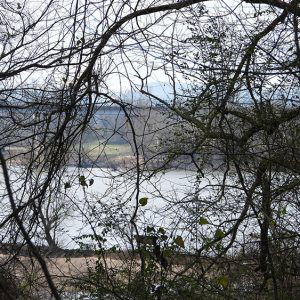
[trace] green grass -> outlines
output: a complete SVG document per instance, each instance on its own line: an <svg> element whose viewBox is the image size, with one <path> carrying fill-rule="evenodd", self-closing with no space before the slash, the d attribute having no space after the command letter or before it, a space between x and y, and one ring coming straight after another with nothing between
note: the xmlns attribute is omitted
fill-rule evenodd
<svg viewBox="0 0 300 300"><path fill-rule="evenodd" d="M90 143L86 143L83 145L84 153L88 155L91 158L96 158L100 156L114 157L132 155L131 145L127 144L105 144L99 143L99 141L96 142Z"/></svg>

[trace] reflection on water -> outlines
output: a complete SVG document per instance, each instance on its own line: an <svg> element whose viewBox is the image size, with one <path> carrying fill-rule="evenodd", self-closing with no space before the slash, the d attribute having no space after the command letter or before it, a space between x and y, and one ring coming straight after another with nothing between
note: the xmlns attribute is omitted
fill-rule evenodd
<svg viewBox="0 0 300 300"><path fill-rule="evenodd" d="M120 206L124 212L124 219L127 213L127 217L128 225L136 204L136 174L133 172L126 172L122 173L108 169L93 168L87 169L68 167L66 172L62 178L58 178L57 181L61 187L59 194L51 195L47 200L52 206L55 201L60 205L59 207L63 213L57 214L60 219L60 223L55 232L55 237L58 241L60 247L67 248L78 248L78 242L75 238L93 233L91 226L97 226L97 218L103 218L103 215L99 211L105 204L108 209L108 214L115 207ZM190 171L176 170L172 170L163 173L159 173L153 176L149 180L149 173L142 175L139 187L139 197L148 197L147 207L139 207L139 214L141 217L137 222L158 224L168 222L167 216L164 216L164 207L170 202L184 199L194 188L195 173ZM32 186L42 184L43 179L42 176L37 176L36 182L33 175L30 182L28 181L24 184L25 169L14 167L9 170L12 187L15 192L15 196L16 202L25 203L29 198L25 196L32 190ZM0 174L0 195L4 195L1 200L0 223L12 212L6 194L6 190L2 174ZM41 228L37 228L32 240L42 240ZM84 186L80 183L79 177L83 175L88 185ZM56 204L50 213L55 214ZM116 213L120 212L119 208Z"/></svg>

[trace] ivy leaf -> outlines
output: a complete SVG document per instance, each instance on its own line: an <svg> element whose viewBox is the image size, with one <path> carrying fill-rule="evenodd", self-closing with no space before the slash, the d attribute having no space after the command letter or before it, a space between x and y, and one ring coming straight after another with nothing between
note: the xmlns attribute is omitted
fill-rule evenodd
<svg viewBox="0 0 300 300"><path fill-rule="evenodd" d="M154 227L149 226L148 225L146 229L147 233L154 232L155 231Z"/></svg>
<svg viewBox="0 0 300 300"><path fill-rule="evenodd" d="M168 238L168 236L166 235L162 235L161 238L162 241L166 241Z"/></svg>
<svg viewBox="0 0 300 300"><path fill-rule="evenodd" d="M185 247L184 244L183 238L181 236L177 236L174 240L174 243L180 247L184 248Z"/></svg>
<svg viewBox="0 0 300 300"><path fill-rule="evenodd" d="M208 220L206 218L202 217L200 217L199 223L200 225L204 225L209 224Z"/></svg>
<svg viewBox="0 0 300 300"><path fill-rule="evenodd" d="M227 276L221 276L217 278L218 285L219 283L223 288L227 288L229 283L229 280Z"/></svg>
<svg viewBox="0 0 300 300"><path fill-rule="evenodd" d="M81 175L80 177L79 175L79 182L81 186L88 186L86 182L85 176Z"/></svg>
<svg viewBox="0 0 300 300"><path fill-rule="evenodd" d="M220 229L217 229L215 233L215 238L220 239L221 239L225 236L224 232Z"/></svg>
<svg viewBox="0 0 300 300"><path fill-rule="evenodd" d="M144 198L139 199L139 202L141 206L143 206L147 205L148 201L148 198L146 197L142 197Z"/></svg>
<svg viewBox="0 0 300 300"><path fill-rule="evenodd" d="M165 234L165 230L161 227L158 229L158 233L161 233L163 236Z"/></svg>
<svg viewBox="0 0 300 300"><path fill-rule="evenodd" d="M66 182L64 185L65 190L66 189L71 188L71 186L70 182Z"/></svg>

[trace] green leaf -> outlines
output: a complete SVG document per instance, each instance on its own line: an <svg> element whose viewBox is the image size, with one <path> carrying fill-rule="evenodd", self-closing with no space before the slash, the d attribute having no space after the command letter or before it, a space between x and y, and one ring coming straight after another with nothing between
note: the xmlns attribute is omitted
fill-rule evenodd
<svg viewBox="0 0 300 300"><path fill-rule="evenodd" d="M168 238L168 236L166 235L162 235L161 238L162 241L166 241Z"/></svg>
<svg viewBox="0 0 300 300"><path fill-rule="evenodd" d="M218 242L215 247L217 249L215 250L221 251L219 250L223 250L223 246L221 242Z"/></svg>
<svg viewBox="0 0 300 300"><path fill-rule="evenodd" d="M221 239L225 236L224 232L220 229L217 229L215 233L215 238L220 239Z"/></svg>
<svg viewBox="0 0 300 300"><path fill-rule="evenodd" d="M287 211L285 206L284 208L282 208L278 211L278 215L281 217L284 217L282 216L286 215Z"/></svg>
<svg viewBox="0 0 300 300"><path fill-rule="evenodd" d="M149 226L148 225L146 229L147 233L154 232L155 231L154 227Z"/></svg>
<svg viewBox="0 0 300 300"><path fill-rule="evenodd" d="M164 235L165 234L165 230L161 227L158 229L158 233L160 233Z"/></svg>
<svg viewBox="0 0 300 300"><path fill-rule="evenodd" d="M81 175L80 177L79 175L79 182L81 186L88 186L86 182L85 176Z"/></svg>
<svg viewBox="0 0 300 300"><path fill-rule="evenodd" d="M184 244L183 238L181 236L177 236L174 240L174 243L178 246L184 248L185 247Z"/></svg>
<svg viewBox="0 0 300 300"><path fill-rule="evenodd" d="M218 285L219 283L223 288L227 288L229 283L229 280L227 276L221 276L217 278Z"/></svg>
<svg viewBox="0 0 300 300"><path fill-rule="evenodd" d="M163 254L164 257L171 257L173 255L173 251L170 249L164 249Z"/></svg>
<svg viewBox="0 0 300 300"><path fill-rule="evenodd" d="M64 185L65 190L66 189L71 188L71 186L70 182L66 182Z"/></svg>
<svg viewBox="0 0 300 300"><path fill-rule="evenodd" d="M206 218L202 217L200 217L199 223L200 225L204 225L209 224L208 220Z"/></svg>
<svg viewBox="0 0 300 300"><path fill-rule="evenodd" d="M109 251L116 252L117 250L117 249L115 245L109 249L111 250Z"/></svg>
<svg viewBox="0 0 300 300"><path fill-rule="evenodd" d="M211 245L210 244L206 244L203 246L206 251L208 251L210 249Z"/></svg>
<svg viewBox="0 0 300 300"><path fill-rule="evenodd" d="M148 198L146 197L144 197L140 199L139 202L141 206L143 206L147 205L148 201Z"/></svg>

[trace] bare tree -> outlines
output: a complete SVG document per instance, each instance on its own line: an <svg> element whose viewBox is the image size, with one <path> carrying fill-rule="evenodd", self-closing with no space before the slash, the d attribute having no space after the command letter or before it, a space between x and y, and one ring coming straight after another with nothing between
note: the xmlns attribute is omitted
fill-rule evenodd
<svg viewBox="0 0 300 300"><path fill-rule="evenodd" d="M299 56L298 25L299 9L297 1L240 1L236 3L196 0L172 1L49 1L35 3L3 1L0 5L0 20L1 40L0 53L1 163L3 171L2 197L0 226L2 239L1 248L8 248L10 253L1 262L2 266L16 266L14 274L27 273L27 287L35 280L37 298L49 289L41 281L31 279L39 273L34 267L38 261L51 294L61 300L64 285L54 274L53 267L46 256L60 251L59 232L68 222L85 224L76 240L81 244L90 243L98 258L86 277L75 279L76 285L100 298L109 295L119 299L152 299L212 297L250 297L270 295L279 300L289 289L291 298L297 297L298 275L298 246L299 134ZM192 184L169 186L163 173L171 167L185 169ZM91 167L112 166L120 170L101 170L101 176L110 181L107 190L97 194L92 190L99 183L95 168L81 169L86 164ZM120 163L112 149L117 143L123 147L124 162ZM152 88L154 83L164 86L164 91ZM24 251L32 257L24 263Z"/></svg>
<svg viewBox="0 0 300 300"><path fill-rule="evenodd" d="M297 132L299 124L298 93L299 85L298 51L298 27L296 2L283 3L280 9L268 2L269 6L245 5L241 3L234 9L225 4L212 16L212 10L203 8L185 16L190 34L175 48L170 46L165 69L173 80L174 68L182 76L187 84L181 92L177 89L172 103L143 89L142 93L147 95L166 106L182 122L181 130L173 126L173 134L166 142L169 148L165 161L187 157L198 173L197 185L194 193L183 201L175 201L171 204L177 217L182 210L180 218L187 228L186 239L195 255L178 277L179 282L185 271L192 270L191 285L185 290L193 289L195 284L202 286L190 293L204 296L208 282L216 286L210 288L212 293L220 294L222 289L227 296L238 297L261 295L271 295L276 299L282 299L289 289L291 298L296 297L298 283L295 263L298 245L297 219L298 211L296 207L299 185ZM213 281L207 279L215 270L219 270ZM244 270L240 265L240 260L248 266ZM250 286L244 287L240 277Z"/></svg>

